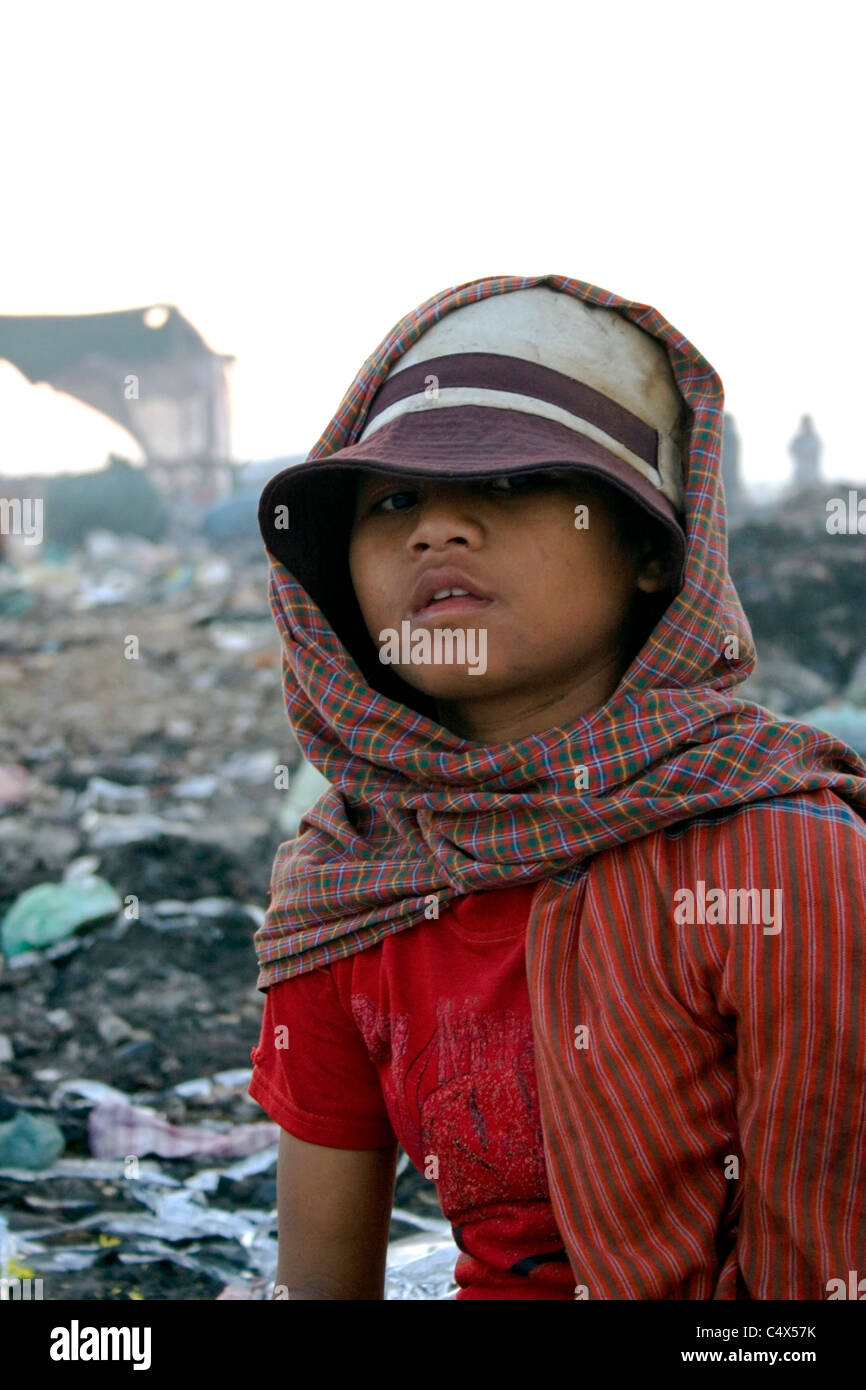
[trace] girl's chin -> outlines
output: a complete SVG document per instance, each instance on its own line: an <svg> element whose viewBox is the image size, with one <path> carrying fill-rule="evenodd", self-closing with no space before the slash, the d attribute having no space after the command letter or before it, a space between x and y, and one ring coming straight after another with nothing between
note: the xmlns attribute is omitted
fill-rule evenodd
<svg viewBox="0 0 866 1390"><path fill-rule="evenodd" d="M471 674L469 669L459 672L424 674L416 667L394 667L402 679L414 689L438 701L460 701L475 696L488 685L487 673L479 670L477 674Z"/></svg>

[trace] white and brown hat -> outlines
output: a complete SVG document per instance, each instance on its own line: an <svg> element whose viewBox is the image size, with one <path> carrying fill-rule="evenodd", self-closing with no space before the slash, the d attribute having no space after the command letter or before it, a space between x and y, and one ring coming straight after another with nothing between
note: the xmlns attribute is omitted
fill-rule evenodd
<svg viewBox="0 0 866 1390"><path fill-rule="evenodd" d="M541 285L494 295L450 311L425 331L391 367L372 399L358 441L331 454L294 465L271 480L262 494L259 517L266 548L285 564L331 620L344 592L341 559L345 556L351 519L341 478L368 468L396 475L467 479L565 466L596 475L641 504L670 531L676 592L680 588L685 554L683 524L683 427L686 405L676 385L668 355L660 342L615 311ZM290 509L290 526L282 531L274 526L275 508L282 503Z"/></svg>

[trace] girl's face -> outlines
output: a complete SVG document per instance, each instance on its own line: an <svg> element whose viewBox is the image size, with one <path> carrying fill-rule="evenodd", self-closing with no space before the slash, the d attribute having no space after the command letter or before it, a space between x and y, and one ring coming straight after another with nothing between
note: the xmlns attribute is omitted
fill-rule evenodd
<svg viewBox="0 0 866 1390"><path fill-rule="evenodd" d="M391 661L406 683L434 698L441 723L462 737L482 743L504 742L555 727L602 705L614 691L628 663L629 617L637 588L655 592L667 582L660 561L641 562L618 540L613 513L592 478L564 469L470 481L402 478L374 471L360 478L349 552L350 574L369 635L380 652L407 619L410 632L462 629L477 668L452 660L460 650L443 642L439 653L452 651L452 659L419 663ZM478 598L454 598L420 610L419 590L430 570L453 569L460 573L435 587L463 587ZM477 654L485 652L484 670Z"/></svg>

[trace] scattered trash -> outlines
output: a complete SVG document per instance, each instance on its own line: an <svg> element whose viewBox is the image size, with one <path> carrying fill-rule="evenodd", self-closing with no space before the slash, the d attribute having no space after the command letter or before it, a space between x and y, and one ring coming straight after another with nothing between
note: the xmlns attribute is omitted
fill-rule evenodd
<svg viewBox="0 0 866 1390"><path fill-rule="evenodd" d="M129 1189L138 1201L150 1208L151 1216L132 1212L128 1216L103 1213L90 1214L73 1224L80 1229L95 1227L107 1232L130 1235L143 1234L174 1241L213 1236L236 1240L249 1252L262 1230L276 1231L276 1212L258 1211L246 1208L241 1212L210 1206L202 1191L183 1189L154 1193L148 1186L136 1186Z"/></svg>
<svg viewBox="0 0 866 1390"><path fill-rule="evenodd" d="M63 1132L53 1120L22 1111L11 1121L0 1124L0 1167L13 1167L40 1170L50 1167L64 1151L65 1143Z"/></svg>
<svg viewBox="0 0 866 1390"><path fill-rule="evenodd" d="M460 1252L454 1241L450 1225L443 1220L438 1223L438 1233L408 1237L391 1242L388 1248L385 1281L385 1300L441 1300L455 1298L459 1289L454 1280L454 1269Z"/></svg>
<svg viewBox="0 0 866 1390"><path fill-rule="evenodd" d="M122 1183L126 1177L126 1169L123 1161L111 1162L85 1158L64 1158L56 1161L47 1169L38 1173L26 1168L0 1166L0 1178L8 1178L20 1182L30 1182L49 1179L64 1182L68 1180L85 1180L97 1183ZM180 1186L181 1180L163 1172L158 1166L140 1162L138 1166L138 1180L149 1185Z"/></svg>
<svg viewBox="0 0 866 1390"><path fill-rule="evenodd" d="M265 749L252 752L241 752L226 761L222 770L226 779L233 782L242 782L256 785L270 783L273 787L277 766L282 762L277 749Z"/></svg>
<svg viewBox="0 0 866 1390"><path fill-rule="evenodd" d="M80 818L80 825L87 838L88 845L95 849L103 849L110 846L132 844L157 836L190 836L191 828L180 821L173 821L155 814L133 814L119 815L100 812L94 809L87 809Z"/></svg>
<svg viewBox="0 0 866 1390"><path fill-rule="evenodd" d="M117 1088L97 1080L86 1078L72 1078L58 1084L50 1096L50 1104L57 1107L68 1095L74 1094L92 1102L116 1102L122 1104L127 1103L129 1098L125 1093Z"/></svg>
<svg viewBox="0 0 866 1390"><path fill-rule="evenodd" d="M177 783L172 789L172 795L178 798L188 798L196 800L200 799L205 800L213 796L219 788L219 780L215 775L208 774L187 778Z"/></svg>
<svg viewBox="0 0 866 1390"><path fill-rule="evenodd" d="M864 652L857 661L848 683L843 693L846 699L850 701L856 706L861 707L866 706L866 652Z"/></svg>
<svg viewBox="0 0 866 1390"><path fill-rule="evenodd" d="M52 1276L51 1298L268 1299L276 1268L276 1170L278 1129L247 1094L250 1049L258 1040L263 1005L252 939L265 914L273 855L329 784L302 756L286 720L281 689L279 638L267 605L268 572L250 504L244 524L250 555L190 534L183 543L89 531L79 548L31 547L21 563L0 565L0 945L0 1134L16 1123L54 1127L66 1144L44 1168L21 1166L20 1153L0 1154L0 1198L11 1262ZM737 694L835 732L861 751L866 710L866 637L861 537L827 536L823 502L814 510L818 531L804 552L801 523L745 526L731 534L731 566L758 643L758 670ZM388 1299L452 1299L457 1250L431 1184L400 1154L385 1282ZM105 885L104 920L82 912L83 885L96 878ZM42 897L46 889L78 904L67 930ZM19 930L23 918L42 922L42 930Z"/></svg>
<svg viewBox="0 0 866 1390"><path fill-rule="evenodd" d="M9 958L36 947L48 946L75 932L79 926L101 920L117 912L122 906L120 898L109 883L94 875L74 878L59 884L43 883L30 888L20 895L4 917L0 931L3 952Z"/></svg>
<svg viewBox="0 0 866 1390"><path fill-rule="evenodd" d="M100 1158L150 1154L173 1158L209 1156L223 1158L240 1157L273 1145L279 1136L279 1127L268 1121L222 1128L187 1125L173 1125L153 1110L114 1101L97 1102L90 1114L89 1129L91 1154Z"/></svg>
<svg viewBox="0 0 866 1390"><path fill-rule="evenodd" d="M294 776L282 806L280 821L282 829L287 836L294 836L297 832L302 816L328 788L329 782L304 758Z"/></svg>
<svg viewBox="0 0 866 1390"><path fill-rule="evenodd" d="M101 1015L97 1021L96 1027L100 1037L111 1046L115 1046L119 1043L131 1040L141 1040L148 1041L152 1040L152 1035L144 1030L137 1030L133 1028L122 1018L110 1010Z"/></svg>
<svg viewBox="0 0 866 1390"><path fill-rule="evenodd" d="M20 765L6 765L0 765L0 808L15 805L25 800L33 785L33 780L27 769Z"/></svg>
<svg viewBox="0 0 866 1390"><path fill-rule="evenodd" d="M267 1171L277 1163L279 1144L274 1145L251 1154L234 1164L224 1168L203 1170L187 1180L185 1185L190 1188L205 1191L215 1191L222 1179L238 1182L248 1177Z"/></svg>
<svg viewBox="0 0 866 1390"><path fill-rule="evenodd" d="M149 791L146 786L117 783L101 777L89 777L86 789L79 799L79 809L84 810L92 808L101 811L144 811L149 803Z"/></svg>
<svg viewBox="0 0 866 1390"><path fill-rule="evenodd" d="M214 646L221 652L236 653L244 653L271 646L272 642L272 634L266 622L227 625L213 624L209 626L209 637Z"/></svg>
<svg viewBox="0 0 866 1390"><path fill-rule="evenodd" d="M798 716L801 722L811 724L834 735L855 749L862 757L866 757L866 708L860 708L848 701L839 700L838 702L813 708Z"/></svg>

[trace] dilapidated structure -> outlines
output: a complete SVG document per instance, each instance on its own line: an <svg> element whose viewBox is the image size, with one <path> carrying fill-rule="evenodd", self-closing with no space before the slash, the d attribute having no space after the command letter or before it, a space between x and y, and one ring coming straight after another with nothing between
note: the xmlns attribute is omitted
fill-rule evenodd
<svg viewBox="0 0 866 1390"><path fill-rule="evenodd" d="M10 361L31 383L45 383L83 402L120 424L137 441L155 480L175 494L191 494L206 504L230 490L231 450L227 371L234 357L212 351L195 328L173 305L155 305L96 314L0 316L0 358Z"/></svg>

